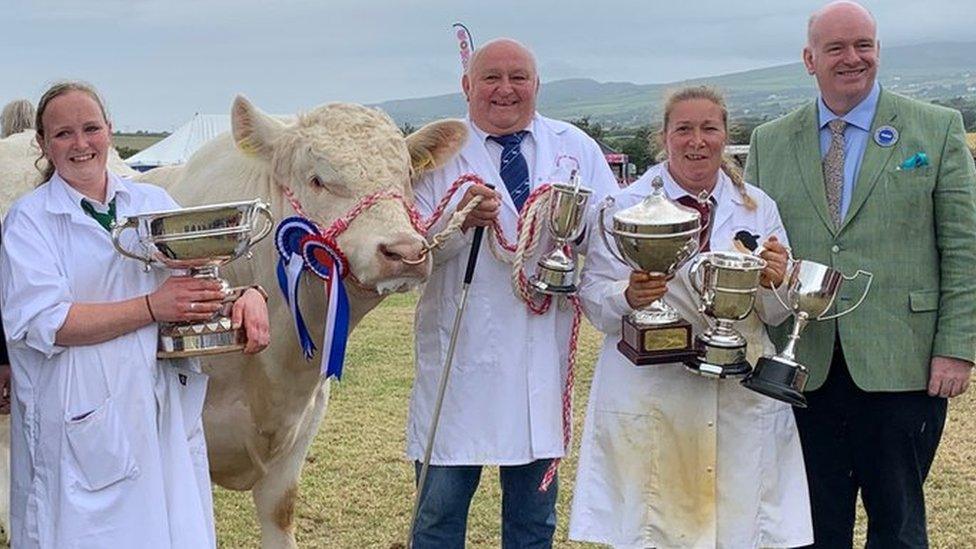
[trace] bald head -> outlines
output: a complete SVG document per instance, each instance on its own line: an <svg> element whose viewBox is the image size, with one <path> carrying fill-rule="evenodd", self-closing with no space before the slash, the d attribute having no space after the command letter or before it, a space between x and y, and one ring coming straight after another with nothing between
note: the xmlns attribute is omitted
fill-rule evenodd
<svg viewBox="0 0 976 549"><path fill-rule="evenodd" d="M469 66L462 79L462 87L468 102L468 112L473 123L482 130L492 135L505 135L526 129L534 116L539 83L535 60L530 50L517 41L507 38L500 38L491 41L476 49L469 62Z"/></svg>
<svg viewBox="0 0 976 549"><path fill-rule="evenodd" d="M876 24L872 15L861 5L848 1L838 1L826 5L810 17L808 28L808 42L803 52L803 60L809 74L815 75L822 98L830 110L842 117L867 97L873 88L877 74L880 47L876 37Z"/></svg>
<svg viewBox="0 0 976 549"><path fill-rule="evenodd" d="M865 8L858 3L847 0L839 0L830 3L813 13L808 20L808 32L807 43L809 47L814 41L815 34L821 24L828 24L834 19L838 18L850 21L858 20L870 26L872 30L872 35L876 35L876 22L872 14Z"/></svg>
<svg viewBox="0 0 976 549"><path fill-rule="evenodd" d="M533 53L519 41L505 37L501 37L489 41L474 51L469 61L466 74L470 74L472 70L479 61L479 58L483 58L486 54L499 49L507 54L514 54L522 56L528 59L531 65L532 72L536 74L536 61Z"/></svg>

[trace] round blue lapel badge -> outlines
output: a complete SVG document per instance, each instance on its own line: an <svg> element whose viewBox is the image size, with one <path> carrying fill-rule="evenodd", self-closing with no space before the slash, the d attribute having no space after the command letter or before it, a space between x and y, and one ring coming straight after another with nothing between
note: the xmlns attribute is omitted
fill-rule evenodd
<svg viewBox="0 0 976 549"><path fill-rule="evenodd" d="M874 140L880 147L890 147L897 143L899 137L899 133L894 127L887 125L878 128L874 134Z"/></svg>

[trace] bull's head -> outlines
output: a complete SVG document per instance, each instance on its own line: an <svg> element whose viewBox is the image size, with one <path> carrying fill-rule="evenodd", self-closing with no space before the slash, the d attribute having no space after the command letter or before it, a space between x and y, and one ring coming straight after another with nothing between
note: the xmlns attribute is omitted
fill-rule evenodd
<svg viewBox="0 0 976 549"><path fill-rule="evenodd" d="M439 167L458 152L467 137L466 127L461 121L449 120L432 123L405 138L393 121L383 112L358 105L337 103L318 107L287 123L262 112L243 97L237 96L232 109L233 138L241 151L269 162L276 185L290 188L308 216L325 227L348 212L364 197L378 191L389 190L400 192L408 202L412 201L411 179L421 172ZM413 227L402 203L396 200L383 200L360 214L336 240L348 259L353 290L382 293L407 290L425 280L430 271L430 260L415 261L423 256L424 238Z"/></svg>

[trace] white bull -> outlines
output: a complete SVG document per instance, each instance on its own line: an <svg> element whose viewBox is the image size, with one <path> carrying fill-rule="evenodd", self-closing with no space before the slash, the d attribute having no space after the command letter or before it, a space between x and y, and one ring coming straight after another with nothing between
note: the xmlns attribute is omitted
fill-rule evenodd
<svg viewBox="0 0 976 549"><path fill-rule="evenodd" d="M453 121L434 122L405 138L387 114L354 104L328 104L284 122L265 114L239 96L232 106L232 133L217 137L194 154L185 166L146 173L139 178L166 186L174 198L185 206L264 197L277 220L296 214L281 191L289 187L309 217L324 226L351 210L363 197L381 190L398 191L410 201L412 177L424 170L436 168L456 154L468 136L464 123ZM275 270L277 255L271 237L256 246L252 260L239 259L220 270L232 285L259 283L268 290L273 342L259 356L226 355L204 358L203 367L210 376L204 419L212 481L232 490L251 490L261 528L262 548L296 548L293 519L299 475L309 446L325 414L330 383L319 378L319 354L310 362L302 358L288 308L277 289ZM401 202L385 199L358 216L336 240L350 262L346 284L351 308L350 331L388 292L408 290L422 282L429 273L429 261L414 266L402 260L420 256L423 237L413 228ZM306 273L300 300L304 316L318 347L324 328L325 297L322 282ZM2 196L6 206L14 194Z"/></svg>
<svg viewBox="0 0 976 549"><path fill-rule="evenodd" d="M329 104L286 122L270 117L239 96L232 107L232 135L220 136L198 151L168 187L174 198L184 206L258 197L267 199L277 220L296 214L282 191L287 185L310 217L325 226L354 207L361 198L377 191L392 190L411 197L411 176L444 163L460 149L468 133L457 120L434 123L405 138L387 115L355 104ZM288 308L276 288L276 252L270 238L258 245L251 261L239 260L220 271L234 284L260 283L270 291L271 326L275 327L270 348L258 356L226 355L206 359L203 368L211 376L204 418L213 481L232 490L252 490L265 547L295 547L293 517L299 475L310 444L325 413L330 384L319 377L318 355L311 363L302 359ZM401 260L419 257L423 242L399 201L385 200L362 213L337 240L349 260L350 274L345 281L351 304L351 328L389 292L410 289L424 280L429 272L429 262L413 266ZM300 301L318 346L324 329L325 298L321 281L307 274Z"/></svg>

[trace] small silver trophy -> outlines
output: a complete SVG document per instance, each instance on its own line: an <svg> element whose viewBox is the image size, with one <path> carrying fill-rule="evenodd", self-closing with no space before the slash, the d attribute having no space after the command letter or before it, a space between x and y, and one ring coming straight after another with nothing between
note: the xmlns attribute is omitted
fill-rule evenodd
<svg viewBox="0 0 976 549"><path fill-rule="evenodd" d="M781 297L778 291L773 291L781 305L792 313L794 323L786 345L781 352L774 356L764 356L759 359L754 370L741 382L747 388L798 407L807 407L803 392L808 376L808 368L795 361L795 350L801 332L810 320L823 321L836 319L850 313L862 304L870 289L874 274L861 270L849 277L836 270L816 262L805 260L793 260L788 272L786 301ZM853 280L862 275L868 276L863 294L853 306L841 312L825 316L826 312L831 309L843 282Z"/></svg>
<svg viewBox="0 0 976 549"><path fill-rule="evenodd" d="M578 170L574 169L571 174L569 183L553 183L550 190L547 220L547 227L555 242L553 250L538 261L536 273L530 278L530 285L538 292L550 295L574 294L577 290L576 258L565 250L569 243L577 239L585 228L584 219L587 204L592 193L590 189L582 187Z"/></svg>
<svg viewBox="0 0 976 549"><path fill-rule="evenodd" d="M219 280L226 294L225 303L230 305L250 286L230 288L228 283L219 277L218 268L242 256L250 256L250 249L269 234L274 224L268 205L259 199L238 202L146 213L118 219L112 229L112 240L118 252L127 257L144 262L147 270L153 267L186 271L189 276ZM228 313L230 307L224 307L209 321L197 323L188 322L170 323L161 321L159 329L158 358L176 358L224 353L243 349L247 341L242 328L234 329ZM120 242L121 235L128 229L136 231L143 254L127 250Z"/></svg>
<svg viewBox="0 0 976 549"><path fill-rule="evenodd" d="M747 317L753 309L761 273L766 265L766 261L755 255L732 251L713 251L700 254L694 261L690 270L690 280L699 298L699 310L711 327L695 337L695 347L700 355L684 362L689 370L702 375L723 378L747 375L753 369L746 359L747 340L733 327L734 323Z"/></svg>
<svg viewBox="0 0 976 549"><path fill-rule="evenodd" d="M656 176L651 183L653 191L639 203L614 214L612 229L607 228L604 221L606 210L614 203L611 197L600 208L600 233L610 253L617 259L635 270L669 275L675 272L698 252L700 244L700 233L704 229L700 213L695 209L683 206L668 199L663 190L663 180ZM633 312L623 318L622 337L617 349L636 365L681 362L696 356L691 340L691 326L669 305L660 300ZM611 245L607 237L608 233L613 236L616 246Z"/></svg>

